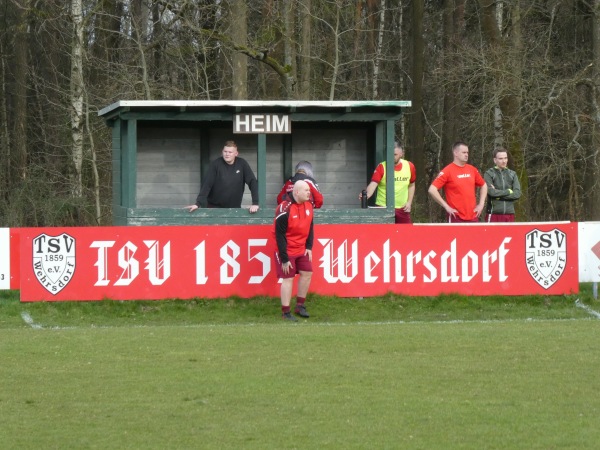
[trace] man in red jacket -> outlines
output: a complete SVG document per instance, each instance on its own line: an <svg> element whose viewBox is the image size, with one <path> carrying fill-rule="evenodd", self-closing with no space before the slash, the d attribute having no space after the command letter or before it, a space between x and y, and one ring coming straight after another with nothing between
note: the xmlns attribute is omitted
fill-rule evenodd
<svg viewBox="0 0 600 450"><path fill-rule="evenodd" d="M295 174L286 181L277 197L277 203L280 204L283 200L287 198L287 194L291 192L296 181L302 180L307 182L311 191L311 197L310 201L313 203L313 207L317 209L323 205L323 195L320 191L318 185L315 180L311 163L307 161L300 161L295 168Z"/></svg>
<svg viewBox="0 0 600 450"><path fill-rule="evenodd" d="M304 318L308 319L309 315L304 305L312 277L312 249L314 236L313 229L313 206L310 200L311 196L311 191L307 182L300 180L295 183L292 192L287 194L286 198L277 206L274 222L274 231L277 247L275 255L275 265L278 278L282 278L281 289L281 297L282 319L292 321L297 321L296 317L292 315L290 306L293 288L294 275L299 274L298 286L296 300L295 313Z"/></svg>

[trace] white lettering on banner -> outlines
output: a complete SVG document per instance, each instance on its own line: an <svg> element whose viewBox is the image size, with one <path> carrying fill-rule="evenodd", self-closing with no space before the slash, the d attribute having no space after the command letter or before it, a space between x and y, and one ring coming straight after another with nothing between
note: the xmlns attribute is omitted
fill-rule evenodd
<svg viewBox="0 0 600 450"><path fill-rule="evenodd" d="M134 256L138 247L131 242L127 242L118 252L118 266L123 269L121 276L115 283L115 286L128 286L139 274L139 262Z"/></svg>
<svg viewBox="0 0 600 450"><path fill-rule="evenodd" d="M434 282L437 278L437 269L434 264L431 263L431 259L437 256L436 252L431 251L426 254L423 260L423 265L428 269L430 276L425 276L424 279L425 282L430 283Z"/></svg>
<svg viewBox="0 0 600 450"><path fill-rule="evenodd" d="M170 276L171 259L170 254L170 241L163 246L163 254L161 259L159 242L154 240L148 240L143 242L149 249L148 257L145 261L147 264L145 268L148 272L148 279L152 285L162 285ZM128 241L118 252L118 265L123 271L121 277L113 284L116 286L128 286L139 274L139 263L134 256L138 248L136 245ZM97 280L94 285L97 286L107 286L110 284L109 271L109 249L115 245L115 241L94 241L90 244L90 248L98 248L97 259L94 265L97 269Z"/></svg>
<svg viewBox="0 0 600 450"><path fill-rule="evenodd" d="M379 277L377 276L373 276L372 273L373 269L382 261L375 252L369 252L365 258L364 262L365 282L368 283L375 283Z"/></svg>
<svg viewBox="0 0 600 450"><path fill-rule="evenodd" d="M384 244L383 252L384 270L384 282L389 284L390 280L390 261L393 256L395 263L395 278L396 282L401 282L405 279L401 274L402 265L401 260L401 256L399 252L395 251L390 254L390 243L388 239Z"/></svg>
<svg viewBox="0 0 600 450"><path fill-rule="evenodd" d="M492 265L497 264L497 272L498 280L502 282L508 279L506 272L506 257L509 251L506 245L513 239L509 237L503 239L498 248L492 251L487 250L481 256L472 250L467 250L463 256L459 255L456 238L451 242L449 250L444 251L437 262L437 252L430 250L423 258L421 251L408 253L405 258L396 250L392 251L390 241L386 240L383 244L381 259L376 251L371 251L363 258L364 276L365 283L375 283L380 277L376 275L377 269L383 273L383 283L400 283L405 280L410 283L417 281L416 269L420 264L425 269L423 273L423 281L427 283L433 283L439 278L442 283L470 282L481 272L483 282L490 282L493 277L491 273ZM329 283L350 283L357 275L356 267L358 259L358 241L353 241L350 254L348 252L348 243L345 239L337 249L337 258L335 252L333 239L318 239L323 246L323 255L320 267L324 268L324 278ZM405 264L405 276L402 267L403 259ZM394 275L392 279L392 268Z"/></svg>
<svg viewBox="0 0 600 450"><path fill-rule="evenodd" d="M421 251L419 251L415 254L414 255L412 251L408 254L407 261L407 282L411 283L415 281L416 280L416 276L414 274L414 263L419 263L421 260Z"/></svg>
<svg viewBox="0 0 600 450"><path fill-rule="evenodd" d="M207 283L208 279L206 275L206 263L205 265L206 258L205 241L203 241L195 247L196 255L196 285L202 285Z"/></svg>
<svg viewBox="0 0 600 450"><path fill-rule="evenodd" d="M484 282L489 282L492 280L492 276L490 272L490 263L495 263L498 259L498 253L495 251L490 255L489 251L486 251L483 257L484 261L487 261L487 264L484 263L483 268L483 272L482 277ZM500 268L500 281L506 281L507 277L505 271L504 259L501 260L502 265ZM505 251L504 256L508 252L502 245L501 248ZM501 274L504 273L504 275Z"/></svg>
<svg viewBox="0 0 600 450"><path fill-rule="evenodd" d="M237 260L240 254L240 247L234 242L231 240L221 247L220 252L221 259L224 261L220 268L220 280L221 284L231 284L240 273L240 264ZM228 273L231 268L231 275Z"/></svg>
<svg viewBox="0 0 600 450"><path fill-rule="evenodd" d="M116 241L93 241L90 246L90 248L98 248L97 262L93 265L98 268L98 277L95 286L108 286L110 282L108 278L108 249L113 247Z"/></svg>
<svg viewBox="0 0 600 450"><path fill-rule="evenodd" d="M469 251L462 260L462 281L467 282L471 281L478 272L478 257L473 251Z"/></svg>
<svg viewBox="0 0 600 450"><path fill-rule="evenodd" d="M536 282L541 286L546 289L552 286L562 275L566 266L566 234L560 230L556 229L546 232L535 229L525 235L526 247L526 262L529 273Z"/></svg>
<svg viewBox="0 0 600 450"><path fill-rule="evenodd" d="M249 280L249 284L260 284L267 276L271 269L271 259L266 255L262 252L257 252L256 255L252 255L251 249L258 246L263 247L267 245L267 239L249 239L248 244L248 261L255 259L262 263L263 270L261 276L251 276Z"/></svg>
<svg viewBox="0 0 600 450"><path fill-rule="evenodd" d="M149 255L145 262L147 263L146 269L148 270L149 276L149 280L152 285L162 285L170 276L170 264L171 260L170 255L170 240L163 248L163 257L161 260L158 242L153 240L145 240L144 242L149 249Z"/></svg>
<svg viewBox="0 0 600 450"><path fill-rule="evenodd" d="M465 247L469 244L454 238L446 249L430 250L411 251L405 254L394 247L394 242L391 238L382 242L379 250L373 247L373 243L368 244L368 253L362 256L359 251L359 239L335 241L334 237L317 239L323 250L319 267L323 269L323 278L326 283L333 284L337 283L350 284L359 277L363 277L365 283L412 283L420 281L426 283L467 283L479 278L485 283L507 280L506 267L507 246L512 238L505 236L497 248L478 251ZM159 240L143 240L144 245L139 248L135 243L128 241L117 250L115 241L93 241L89 247L97 249L97 259L94 265L97 269L97 279L94 286L129 286L140 274L140 261L144 261L149 283L156 286L162 285L171 278L171 240L162 246ZM250 238L242 242L228 241L219 248L219 285L232 285L239 279L242 272L247 271L252 263L251 273L244 276L244 282L250 285L261 285L272 271L272 260L262 249L268 247L270 241L266 238L254 239ZM212 255L207 255L206 242L202 241L195 248L195 280L197 285L207 285L208 279L206 261ZM563 237L547 233L528 238L529 245L547 246L547 236L551 236L560 245L566 245ZM117 267L121 269L119 279L111 281L111 261L115 260L114 251L117 255ZM541 261L538 270L542 271L551 267L547 261ZM148 248L148 254L140 257L140 250L143 246ZM246 246L244 258L240 258L241 247ZM57 269L49 265L48 270L53 274ZM359 268L361 263L364 270L361 276ZM531 276L536 274L530 269Z"/></svg>
<svg viewBox="0 0 600 450"><path fill-rule="evenodd" d="M348 255L348 244L346 239L338 248L337 257L334 257L333 239L317 239L323 245L324 249L323 255L320 266L324 269L324 278L327 282L332 283L339 281L343 283L350 283L356 276L358 272L358 242L356 239L352 244L352 248L351 255ZM348 268L350 268L350 274L348 274ZM333 274L337 270L337 276Z"/></svg>
<svg viewBox="0 0 600 450"><path fill-rule="evenodd" d="M220 267L220 284L231 284L241 272L241 263L237 260L241 253L240 248L236 243L230 240L224 246L220 248L220 256L223 263ZM252 248L259 247L263 247L267 245L269 239L248 239L248 261L256 260L260 262L262 267L262 274L250 276L248 284L261 284L271 271L271 259L263 252L255 252ZM196 257L196 285L207 285L208 279L206 272L206 242L203 241L195 247Z"/></svg>
<svg viewBox="0 0 600 450"><path fill-rule="evenodd" d="M442 254L441 259L442 272L441 279L442 282L458 282L459 278L457 274L456 247L456 238L451 243L450 247L450 251L446 251Z"/></svg>
<svg viewBox="0 0 600 450"><path fill-rule="evenodd" d="M370 252L364 260L365 282L369 283L373 283L379 278L372 275L372 271L378 266L381 261L383 261L383 280L385 283L389 283L391 278L391 271L390 269L392 257L394 260L395 273L394 282L401 282L405 279L402 275L402 266L401 255L397 250L390 254L390 241L386 240L383 246L383 259L379 258L374 252ZM371 265L372 261L376 264Z"/></svg>
<svg viewBox="0 0 600 450"><path fill-rule="evenodd" d="M61 291L72 279L75 271L76 260L75 239L69 235L64 233L58 236L50 236L46 234L42 234L34 238L32 242L32 249L33 253L32 258L34 273L39 283L49 292L54 295Z"/></svg>

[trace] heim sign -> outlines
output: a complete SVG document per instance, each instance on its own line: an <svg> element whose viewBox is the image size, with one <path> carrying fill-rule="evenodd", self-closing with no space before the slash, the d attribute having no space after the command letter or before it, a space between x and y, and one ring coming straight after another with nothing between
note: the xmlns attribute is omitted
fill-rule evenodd
<svg viewBox="0 0 600 450"><path fill-rule="evenodd" d="M291 123L289 115L279 114L234 114L233 127L233 134L291 134Z"/></svg>

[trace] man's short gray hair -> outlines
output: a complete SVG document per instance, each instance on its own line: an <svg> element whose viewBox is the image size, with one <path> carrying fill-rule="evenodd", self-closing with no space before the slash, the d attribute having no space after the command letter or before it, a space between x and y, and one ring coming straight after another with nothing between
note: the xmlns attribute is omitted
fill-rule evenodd
<svg viewBox="0 0 600 450"><path fill-rule="evenodd" d="M306 161L301 161L296 165L295 170L296 173L301 172L312 178L314 178L313 169L312 170L312 165L310 162Z"/></svg>

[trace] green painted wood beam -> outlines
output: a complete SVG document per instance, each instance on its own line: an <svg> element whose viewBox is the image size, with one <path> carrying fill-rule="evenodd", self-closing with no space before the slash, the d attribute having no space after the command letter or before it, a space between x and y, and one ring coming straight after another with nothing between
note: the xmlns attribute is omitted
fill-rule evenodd
<svg viewBox="0 0 600 450"><path fill-rule="evenodd" d="M122 151L121 144L121 136L123 124L121 120L118 119L112 122L112 176L113 183L112 196L112 205L121 205L121 182L122 178L121 173L122 168L120 163Z"/></svg>
<svg viewBox="0 0 600 450"><path fill-rule="evenodd" d="M210 130L205 128L201 131L200 142L200 166L201 180L205 179L207 171L211 161L210 158Z"/></svg>
<svg viewBox="0 0 600 450"><path fill-rule="evenodd" d="M233 113L224 111L202 112L194 112L186 111L182 112L178 111L170 111L120 112L119 117L123 120L146 120L177 121L226 121L233 122ZM302 122L372 122L380 120L398 120L402 115L400 111L394 112L334 112L312 113L289 113L291 121ZM287 114L284 110L281 114Z"/></svg>
<svg viewBox="0 0 600 450"><path fill-rule="evenodd" d="M373 122L383 120L398 120L402 116L401 112L375 112L353 113L343 113L330 112L326 113L292 113L290 119L292 123L292 130L293 132L293 121L300 122Z"/></svg>
<svg viewBox="0 0 600 450"><path fill-rule="evenodd" d="M273 221L273 211L260 209L256 214L250 214L246 208L218 209L201 208L191 213L184 209L162 208L118 208L113 211L115 223L121 225L151 226L174 225L241 225L258 224L271 225ZM394 223L394 210L388 208L358 209L347 209L333 210L323 209L315 210L315 225L324 224L363 224Z"/></svg>
<svg viewBox="0 0 600 450"><path fill-rule="evenodd" d="M386 156L387 165L386 176L387 191L386 192L386 206L389 208L393 208L395 204L395 188L394 190L395 182L394 178L395 173L394 168L395 168L394 161L394 121L389 120L384 123L385 134Z"/></svg>
<svg viewBox="0 0 600 450"><path fill-rule="evenodd" d="M122 134L122 141L124 144L121 154L121 185L122 191L121 204L126 207L136 207L136 201L137 167L136 169L137 155L137 121L133 120L125 121L123 126L124 136Z"/></svg>
<svg viewBox="0 0 600 450"><path fill-rule="evenodd" d="M183 112L179 111L154 112L148 111L146 112L128 112L119 114L122 120L138 120L185 121L228 121L233 122L233 112L191 112L187 111Z"/></svg>
<svg viewBox="0 0 600 450"><path fill-rule="evenodd" d="M259 206L262 210L266 204L266 181L267 177L266 162L266 134L258 134L257 139L257 174L258 184Z"/></svg>
<svg viewBox="0 0 600 450"><path fill-rule="evenodd" d="M375 160L375 167L381 162L387 160L385 149L385 130L383 129L384 123L382 122L377 122L375 125L375 154L374 152Z"/></svg>
<svg viewBox="0 0 600 450"><path fill-rule="evenodd" d="M292 152L293 144L293 134L283 135L283 155L282 160L283 170L282 172L283 176L282 185L286 182L289 177L293 175L293 156Z"/></svg>

